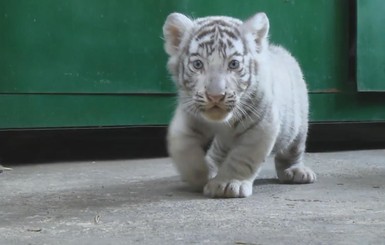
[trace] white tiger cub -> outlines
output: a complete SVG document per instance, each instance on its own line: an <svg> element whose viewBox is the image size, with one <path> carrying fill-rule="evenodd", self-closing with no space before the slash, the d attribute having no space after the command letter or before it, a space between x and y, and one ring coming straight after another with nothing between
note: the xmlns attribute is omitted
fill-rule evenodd
<svg viewBox="0 0 385 245"><path fill-rule="evenodd" d="M252 186L261 165L270 153L275 153L275 165L278 178L283 183L313 183L316 179L315 173L303 164L302 159L304 153L308 127L308 105L307 90L300 67L294 58L284 48L269 44L268 39L269 22L265 13L258 13L245 22L230 17L216 16L201 18L193 20L179 13L173 13L168 16L163 28L166 52L169 56L168 68L178 88L178 105L168 131L168 151L182 179L194 187L203 190L204 194L211 197L246 197L252 195Z"/></svg>

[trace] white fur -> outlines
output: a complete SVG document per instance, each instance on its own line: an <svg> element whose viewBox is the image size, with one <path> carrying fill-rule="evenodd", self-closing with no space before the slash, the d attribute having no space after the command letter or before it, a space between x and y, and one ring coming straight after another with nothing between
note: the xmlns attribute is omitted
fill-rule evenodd
<svg viewBox="0 0 385 245"><path fill-rule="evenodd" d="M180 39L179 43L174 43L170 47L168 28L169 22L165 22L166 51L170 55L169 69L179 87L179 103L169 127L168 140L168 147L169 153L183 180L198 190L203 190L205 195L213 197L246 197L252 195L252 185L260 167L270 153L274 152L276 156L276 167L278 178L285 183L312 183L317 178L313 171L303 165L302 158L305 147L308 119L308 104L307 91L302 73L296 60L283 48L269 44L267 39L269 24L266 14L261 13L256 15L238 27L246 41L249 52L245 58L256 61L258 65L257 74L253 74L252 83L248 89L258 86L258 95L256 99L260 99L267 109L263 110L254 104L255 114L236 123L236 113L230 112L222 119L211 120L199 113L190 113L183 102L186 97L193 96L193 91L201 91L207 79L206 73L198 76L194 90L187 90L180 84L184 78L178 71L178 66L184 59L182 50L188 45L188 40L199 26L196 22L206 23L216 17L210 17L197 20L191 23L179 14L171 14L172 23L188 23L189 27ZM210 62L211 69L205 72L212 74L214 67L218 68L218 75L222 74L226 80L232 81L231 75L222 70L219 64ZM247 89L238 94L237 103L247 93ZM240 21L227 17L218 17L225 20ZM213 140L208 151L204 150L206 145ZM263 112L262 117L258 114Z"/></svg>

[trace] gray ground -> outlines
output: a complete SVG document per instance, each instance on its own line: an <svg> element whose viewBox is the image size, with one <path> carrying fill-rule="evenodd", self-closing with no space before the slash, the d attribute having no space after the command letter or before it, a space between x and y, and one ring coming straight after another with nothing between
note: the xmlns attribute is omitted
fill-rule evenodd
<svg viewBox="0 0 385 245"><path fill-rule="evenodd" d="M0 174L0 244L178 244L385 244L385 150L312 154L307 154L306 161L318 174L318 182L310 185L281 185L276 182L272 162L265 164L259 180L256 181L253 196L245 199L208 199L197 193L190 192L179 180L171 164L169 159L152 159L148 160L62 163L23 165L10 166L15 170Z"/></svg>

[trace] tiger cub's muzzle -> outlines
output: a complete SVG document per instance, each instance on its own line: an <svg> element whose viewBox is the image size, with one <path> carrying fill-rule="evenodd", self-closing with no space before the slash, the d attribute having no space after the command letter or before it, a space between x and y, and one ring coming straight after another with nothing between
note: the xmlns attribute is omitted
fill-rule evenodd
<svg viewBox="0 0 385 245"><path fill-rule="evenodd" d="M201 112L203 116L207 119L211 121L223 121L227 119L228 119L231 114L231 112L234 107L235 99L233 99L234 95L230 93L224 92L216 94L214 94L206 92L204 95L204 100L205 102L203 107L201 107Z"/></svg>

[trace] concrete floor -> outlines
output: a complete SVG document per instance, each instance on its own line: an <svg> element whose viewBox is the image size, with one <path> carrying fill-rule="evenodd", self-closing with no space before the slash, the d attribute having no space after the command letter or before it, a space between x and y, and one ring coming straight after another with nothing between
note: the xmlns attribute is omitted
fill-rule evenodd
<svg viewBox="0 0 385 245"><path fill-rule="evenodd" d="M171 164L169 159L156 159L127 161L83 162L13 165L13 171L0 173L0 244L164 244L385 244L385 149L374 151L365 151L307 154L306 161L318 174L318 182L310 185L281 185L277 183L272 163L266 163L255 185L253 196L245 199L207 199L199 193L190 192L179 180Z"/></svg>

